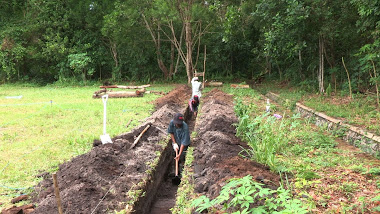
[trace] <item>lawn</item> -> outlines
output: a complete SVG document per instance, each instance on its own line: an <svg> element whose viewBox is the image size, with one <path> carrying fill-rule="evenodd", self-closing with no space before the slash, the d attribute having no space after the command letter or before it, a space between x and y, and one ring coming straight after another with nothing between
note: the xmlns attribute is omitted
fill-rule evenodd
<svg viewBox="0 0 380 214"><path fill-rule="evenodd" d="M51 86L41 87L26 87L11 85L1 85L0 90L0 158L0 204L5 207L13 197L26 193L39 181L35 176L45 171L55 171L59 164L76 156L88 152L92 147L93 140L103 134L103 103L101 99L92 99L92 93L100 89L96 87L69 87L59 88ZM112 137L127 132L142 122L154 109L153 101L160 96L152 93L136 98L107 99L107 133ZM156 85L147 89L151 90L168 92L173 86Z"/></svg>

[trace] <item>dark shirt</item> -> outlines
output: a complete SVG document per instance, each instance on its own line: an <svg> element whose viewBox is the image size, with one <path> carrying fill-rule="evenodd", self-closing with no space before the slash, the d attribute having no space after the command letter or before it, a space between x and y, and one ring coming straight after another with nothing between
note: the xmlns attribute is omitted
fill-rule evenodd
<svg viewBox="0 0 380 214"><path fill-rule="evenodd" d="M190 138L188 125L184 122L181 128L177 128L173 122L173 120L171 120L167 131L170 133L174 134L175 139L178 146L184 145L185 146L189 146L190 144Z"/></svg>

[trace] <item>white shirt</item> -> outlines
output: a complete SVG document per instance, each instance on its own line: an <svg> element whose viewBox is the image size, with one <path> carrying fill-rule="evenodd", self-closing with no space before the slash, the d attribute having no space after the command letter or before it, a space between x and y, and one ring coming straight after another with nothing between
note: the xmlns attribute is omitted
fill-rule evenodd
<svg viewBox="0 0 380 214"><path fill-rule="evenodd" d="M197 81L196 79L195 81L195 77L194 77L191 82L192 84L192 97L194 97L194 95L197 95L200 99L201 95L201 89L202 83Z"/></svg>

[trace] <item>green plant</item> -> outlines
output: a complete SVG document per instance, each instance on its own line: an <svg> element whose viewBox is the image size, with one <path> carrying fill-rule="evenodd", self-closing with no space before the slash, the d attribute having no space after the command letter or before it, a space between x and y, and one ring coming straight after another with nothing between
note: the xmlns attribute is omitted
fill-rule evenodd
<svg viewBox="0 0 380 214"><path fill-rule="evenodd" d="M371 168L368 173L374 175L380 175L380 168Z"/></svg>
<svg viewBox="0 0 380 214"><path fill-rule="evenodd" d="M276 190L263 187L264 185L260 183L254 182L251 175L249 175L242 178L236 179L231 179L222 189L219 195L215 199L211 200L205 196L202 196L196 199L192 202L192 206L196 209L197 212L202 212L206 210L219 210L230 213L307 213L307 210L299 199L294 199L290 191L285 189L281 186Z"/></svg>

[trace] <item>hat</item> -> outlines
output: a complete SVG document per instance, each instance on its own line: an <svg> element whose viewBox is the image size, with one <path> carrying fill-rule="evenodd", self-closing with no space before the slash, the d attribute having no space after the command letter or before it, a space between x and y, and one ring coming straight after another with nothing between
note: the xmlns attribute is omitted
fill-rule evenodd
<svg viewBox="0 0 380 214"><path fill-rule="evenodd" d="M198 95L194 95L193 98L195 100L198 102L199 102L199 98Z"/></svg>
<svg viewBox="0 0 380 214"><path fill-rule="evenodd" d="M175 123L173 124L182 124L184 120L184 118L183 114L179 113L176 113L174 116L173 122Z"/></svg>

